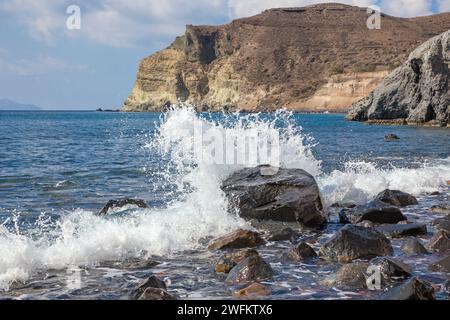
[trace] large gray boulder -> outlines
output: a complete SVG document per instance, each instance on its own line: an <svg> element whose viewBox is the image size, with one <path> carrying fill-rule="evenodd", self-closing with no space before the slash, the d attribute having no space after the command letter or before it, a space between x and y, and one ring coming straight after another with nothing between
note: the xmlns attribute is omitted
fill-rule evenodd
<svg viewBox="0 0 450 320"><path fill-rule="evenodd" d="M377 122L382 123L386 120L401 124L426 124L444 126L450 126L450 92L449 88L450 64L450 30L427 41L411 53L407 61L385 78L382 82L369 96L354 104L347 116L347 120Z"/></svg>
<svg viewBox="0 0 450 320"><path fill-rule="evenodd" d="M309 228L318 228L323 226L326 222L326 217L324 213L319 188L313 176L301 169L291 169L275 168L264 166L253 168L247 168L235 173L224 182L222 188L225 193L230 200L231 204L239 210L240 216L246 219L269 220L287 222L298 222L303 226Z"/></svg>

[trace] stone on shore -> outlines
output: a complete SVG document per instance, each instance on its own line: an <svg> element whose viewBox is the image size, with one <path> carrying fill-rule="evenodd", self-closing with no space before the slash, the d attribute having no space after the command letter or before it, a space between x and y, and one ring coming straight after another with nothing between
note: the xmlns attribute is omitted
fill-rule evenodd
<svg viewBox="0 0 450 320"><path fill-rule="evenodd" d="M284 229L276 231L269 235L267 239L269 241L287 241L296 242L296 241L301 235L300 233L290 228L284 228Z"/></svg>
<svg viewBox="0 0 450 320"><path fill-rule="evenodd" d="M427 246L430 251L445 252L450 250L450 234L445 231L441 230L437 231L434 235L429 241Z"/></svg>
<svg viewBox="0 0 450 320"><path fill-rule="evenodd" d="M374 223L397 223L401 221L406 221L407 219L402 213L398 207L390 205L380 201L373 201L364 205L358 206L354 208L350 209L344 209L339 212L340 222L344 224L349 223L355 224L359 223L363 221L370 221Z"/></svg>
<svg viewBox="0 0 450 320"><path fill-rule="evenodd" d="M382 233L386 236L393 238L399 238L403 237L414 236L427 235L428 232L426 224L416 223L410 223L408 224L389 224L383 225L376 227L376 230Z"/></svg>
<svg viewBox="0 0 450 320"><path fill-rule="evenodd" d="M425 247L418 239L414 237L409 237L403 244L401 248L402 251L407 254L412 255L416 255L427 254L429 253L427 249Z"/></svg>
<svg viewBox="0 0 450 320"><path fill-rule="evenodd" d="M368 276L367 272L369 264L365 262L353 262L355 263L346 264L341 267L335 274L328 277L320 283L330 288L334 287L342 290L350 290L367 289L367 280Z"/></svg>
<svg viewBox="0 0 450 320"><path fill-rule="evenodd" d="M439 205L435 205L430 208L429 211L434 213L441 214L449 215L450 217L450 205L448 204L437 204Z"/></svg>
<svg viewBox="0 0 450 320"><path fill-rule="evenodd" d="M228 274L231 270L233 268L243 260L251 256L256 256L260 254L255 250L253 249L244 249L246 250L241 250L229 253L227 253L221 256L216 263L214 268L216 273L223 273Z"/></svg>
<svg viewBox="0 0 450 320"><path fill-rule="evenodd" d="M429 271L433 272L437 272L450 273L450 255L448 255L430 264L429 269Z"/></svg>
<svg viewBox="0 0 450 320"><path fill-rule="evenodd" d="M377 195L376 200L378 200L388 204L396 206L403 207L414 205L417 205L418 203L417 199L413 196L407 193L401 191L395 190L391 190L387 189Z"/></svg>
<svg viewBox="0 0 450 320"><path fill-rule="evenodd" d="M160 279L155 276L151 276L148 278L137 287L134 291L134 296L137 298L141 297L144 293L147 288L154 288L161 289L167 291L167 287L164 281Z"/></svg>
<svg viewBox="0 0 450 320"><path fill-rule="evenodd" d="M122 208L130 206L131 207L146 208L144 209L149 208L149 207L144 200L136 199L131 199L127 198L127 199L114 200L110 200L99 212L98 214L99 216L103 216L108 215L111 211L118 210Z"/></svg>
<svg viewBox="0 0 450 320"><path fill-rule="evenodd" d="M226 284L231 285L235 285L243 283L256 282L265 280L269 279L273 276L273 272L272 268L269 263L264 260L259 256L251 256L243 260L236 266L232 269L225 280Z"/></svg>
<svg viewBox="0 0 450 320"><path fill-rule="evenodd" d="M447 217L435 219L431 224L433 226L438 230L440 230L450 233L450 216L445 216Z"/></svg>
<svg viewBox="0 0 450 320"><path fill-rule="evenodd" d="M165 290L164 289L148 287L144 292L139 298L139 300L177 300L177 298L169 293Z"/></svg>
<svg viewBox="0 0 450 320"><path fill-rule="evenodd" d="M283 254L282 259L282 260L286 261L290 261L299 262L303 261L317 257L317 254L311 246L309 246L306 242L302 242L292 248L287 252Z"/></svg>
<svg viewBox="0 0 450 320"><path fill-rule="evenodd" d="M414 277L402 284L393 288L381 296L381 300L435 300L434 290L431 284L427 282L416 277Z"/></svg>
<svg viewBox="0 0 450 320"><path fill-rule="evenodd" d="M267 242L256 232L248 230L239 229L216 239L212 240L208 246L209 251L210 250L238 249L245 248L251 248L263 245Z"/></svg>
<svg viewBox="0 0 450 320"><path fill-rule="evenodd" d="M232 295L236 298L254 298L270 296L271 294L271 289L266 286L262 284L256 283L254 283L249 286L240 290L235 291Z"/></svg>

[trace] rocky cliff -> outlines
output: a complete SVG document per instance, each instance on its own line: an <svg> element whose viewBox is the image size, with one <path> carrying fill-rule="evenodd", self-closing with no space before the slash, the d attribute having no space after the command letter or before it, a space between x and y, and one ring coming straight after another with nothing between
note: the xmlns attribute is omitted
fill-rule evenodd
<svg viewBox="0 0 450 320"><path fill-rule="evenodd" d="M429 40L412 52L406 62L386 77L376 89L366 98L354 104L352 109L347 116L348 120L367 121L374 123L421 124L436 126L450 126L450 92L449 88L450 70L450 30Z"/></svg>
<svg viewBox="0 0 450 320"><path fill-rule="evenodd" d="M179 101L194 104L200 110L240 109L252 111L276 109L282 107L298 111L347 111L352 103L368 95L390 71L405 61L409 53L420 44L432 37L450 29L450 13L426 17L403 19L382 14L380 30L369 30L366 25L369 15L365 8L336 4L322 4L300 8L271 9L252 17L236 20L223 26L187 26L185 34L174 41L169 47L142 60L133 90L123 107L123 111L159 111L169 104Z"/></svg>

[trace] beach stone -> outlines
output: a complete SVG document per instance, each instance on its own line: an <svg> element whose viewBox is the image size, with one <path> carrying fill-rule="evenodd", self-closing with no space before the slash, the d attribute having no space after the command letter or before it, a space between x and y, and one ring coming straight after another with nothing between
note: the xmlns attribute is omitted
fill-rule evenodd
<svg viewBox="0 0 450 320"><path fill-rule="evenodd" d="M445 231L441 230L439 230L439 231L435 233L433 237L429 240L427 248L432 251L443 252L450 250L450 234Z"/></svg>
<svg viewBox="0 0 450 320"><path fill-rule="evenodd" d="M427 282L416 277L414 277L402 284L393 288L381 296L381 300L435 300L434 290L431 284Z"/></svg>
<svg viewBox="0 0 450 320"><path fill-rule="evenodd" d="M384 141L393 141L400 140L400 138L395 134L389 134L387 135L386 135L384 139L386 140Z"/></svg>
<svg viewBox="0 0 450 320"><path fill-rule="evenodd" d="M282 256L282 260L287 261L291 261L298 262L317 257L317 254L311 246L309 246L306 242L302 242L292 248Z"/></svg>
<svg viewBox="0 0 450 320"><path fill-rule="evenodd" d="M242 283L263 281L269 279L273 276L273 271L269 263L264 260L259 256L251 256L245 259L232 269L225 280L226 284L230 285L234 285Z"/></svg>
<svg viewBox="0 0 450 320"><path fill-rule="evenodd" d="M104 216L108 214L110 210L116 210L122 208L126 206L134 206L140 208L149 208L149 207L144 200L125 198L127 199L111 200L99 211L98 215L100 216Z"/></svg>
<svg viewBox="0 0 450 320"><path fill-rule="evenodd" d="M247 250L242 250L229 253L222 255L218 260L215 265L215 272L220 273L224 273L228 274L231 270L233 268L243 260L251 256L256 256L260 254L255 250L251 249L245 249Z"/></svg>
<svg viewBox="0 0 450 320"><path fill-rule="evenodd" d="M347 225L342 228L328 241L322 246L319 252L320 256L327 260L336 261L344 263L347 263L357 259L371 259L377 256L391 255L394 252L390 241L381 233L373 229L366 228L353 225Z"/></svg>
<svg viewBox="0 0 450 320"><path fill-rule="evenodd" d="M450 255L448 255L432 263L429 267L429 271L433 272L437 272L450 273Z"/></svg>
<svg viewBox="0 0 450 320"><path fill-rule="evenodd" d="M399 208L395 206L390 205L380 201L373 201L364 205L358 206L352 209L344 209L340 211L339 215L341 223L345 224L349 223L356 224L363 221L370 221L374 223L396 223L407 220L406 216L404 216Z"/></svg>
<svg viewBox="0 0 450 320"><path fill-rule="evenodd" d="M428 232L426 224L416 223L411 223L407 224L387 224L376 227L375 229L380 232L389 237L394 238L399 238L403 237L414 236L427 235Z"/></svg>
<svg viewBox="0 0 450 320"><path fill-rule="evenodd" d="M409 237L403 244L401 248L402 251L407 254L412 255L428 254L429 253L427 249L425 247L418 239L414 237Z"/></svg>
<svg viewBox="0 0 450 320"><path fill-rule="evenodd" d="M286 222L298 222L303 226L309 228L319 228L324 226L327 220L324 213L319 188L313 176L301 169L289 169L277 168L266 166L261 166L254 168L247 168L235 173L223 182L222 188L232 205L238 209L241 217L245 219L270 220Z"/></svg>
<svg viewBox="0 0 450 320"><path fill-rule="evenodd" d="M137 298L141 297L144 293L147 288L155 288L162 289L166 291L167 291L167 287L164 281L160 279L155 276L150 276L150 277L140 284L138 286L134 291L134 296Z"/></svg>
<svg viewBox="0 0 450 320"><path fill-rule="evenodd" d="M409 278L412 274L412 268L408 265L401 261L397 259L389 257L377 257L370 261L370 265L379 267L382 275L385 280L393 280L404 279Z"/></svg>
<svg viewBox="0 0 450 320"><path fill-rule="evenodd" d="M383 201L381 202L387 203L394 206L404 207L412 205L417 205L418 203L417 199L413 196L407 193L401 191L395 190L391 190L387 189L377 195L376 200Z"/></svg>
<svg viewBox="0 0 450 320"><path fill-rule="evenodd" d="M177 300L175 296L172 295L165 290L160 288L158 288L148 287L139 298L139 300Z"/></svg>
<svg viewBox="0 0 450 320"><path fill-rule="evenodd" d="M259 246L263 245L267 242L256 232L248 230L239 229L216 239L212 240L208 246L209 251L210 250L238 249L245 248L250 248Z"/></svg>
<svg viewBox="0 0 450 320"><path fill-rule="evenodd" d="M284 228L284 229L273 232L267 239L269 241L287 241L296 242L296 241L301 235L300 233L290 228Z"/></svg>
<svg viewBox="0 0 450 320"><path fill-rule="evenodd" d="M256 283L254 283L249 286L240 290L235 291L232 295L236 298L253 298L270 296L271 292L270 288L262 284Z"/></svg>
<svg viewBox="0 0 450 320"><path fill-rule="evenodd" d="M435 219L431 224L433 226L438 230L440 230L450 233L450 217L447 216L447 217Z"/></svg>
<svg viewBox="0 0 450 320"><path fill-rule="evenodd" d="M431 207L430 207L429 211L434 213L441 214L450 215L450 205L448 204L437 204L439 205L435 205Z"/></svg>
<svg viewBox="0 0 450 320"><path fill-rule="evenodd" d="M367 280L368 276L367 272L369 264L365 262L353 262L355 263L346 264L341 267L335 274L328 277L320 283L331 288L335 287L341 290L348 290L367 289Z"/></svg>

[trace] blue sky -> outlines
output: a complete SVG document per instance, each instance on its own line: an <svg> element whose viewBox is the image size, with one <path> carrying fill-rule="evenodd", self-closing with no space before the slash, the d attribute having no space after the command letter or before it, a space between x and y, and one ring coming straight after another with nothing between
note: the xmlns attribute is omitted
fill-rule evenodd
<svg viewBox="0 0 450 320"><path fill-rule="evenodd" d="M223 24L233 19L256 14L267 8L293 6L299 6L328 1L299 0L98 0L0 0L0 98L7 98L24 103L31 103L50 109L70 109L119 108L128 95L134 83L138 64L140 59L169 45L175 37L183 33L186 24ZM380 6L384 12L397 16L408 17L450 11L450 0L347 0L335 2L366 6L375 4ZM67 30L66 23L68 16L66 9L71 5L78 5L81 10L81 30Z"/></svg>

